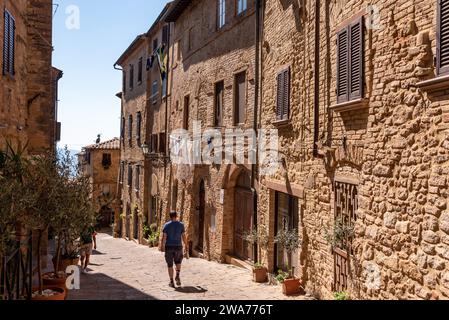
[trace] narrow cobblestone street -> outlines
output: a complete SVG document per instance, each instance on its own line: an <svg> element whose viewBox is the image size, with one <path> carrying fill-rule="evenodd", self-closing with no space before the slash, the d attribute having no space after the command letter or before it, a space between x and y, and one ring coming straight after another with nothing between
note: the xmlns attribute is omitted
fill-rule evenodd
<svg viewBox="0 0 449 320"><path fill-rule="evenodd" d="M286 298L282 293L281 287L264 284L257 284L251 281L251 275L248 270L195 258L184 261L182 274L183 286L174 290L168 286L167 273L163 255L155 248L151 249L122 239L114 239L109 235L102 233L97 238L97 250L92 257L89 274L81 274L81 290L69 292L69 300L130 300L134 299L145 300L266 300L293 299L305 299L304 296Z"/></svg>

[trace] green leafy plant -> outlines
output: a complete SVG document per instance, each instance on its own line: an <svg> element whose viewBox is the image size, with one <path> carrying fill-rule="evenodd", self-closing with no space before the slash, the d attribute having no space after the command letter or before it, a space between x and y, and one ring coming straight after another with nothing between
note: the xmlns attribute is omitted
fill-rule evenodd
<svg viewBox="0 0 449 320"><path fill-rule="evenodd" d="M278 270L278 273L276 277L275 277L277 281L281 283L286 282L284 281L290 278L290 273L286 272L282 270Z"/></svg>
<svg viewBox="0 0 449 320"><path fill-rule="evenodd" d="M334 227L332 231L326 233L325 238L328 244L332 246L333 248L337 247L342 248L345 246L345 241L354 237L355 232L353 226L344 223L341 219L336 219Z"/></svg>
<svg viewBox="0 0 449 320"><path fill-rule="evenodd" d="M343 291L344 292L335 292L334 295L334 299L337 300L341 300L339 301L346 300L350 300L350 297L348 293Z"/></svg>
<svg viewBox="0 0 449 320"><path fill-rule="evenodd" d="M149 226L146 224L144 224L142 228L143 234L143 238L148 240L151 234L151 231L150 226Z"/></svg>
<svg viewBox="0 0 449 320"><path fill-rule="evenodd" d="M269 242L269 236L265 229L261 230L259 228L259 230L254 228L250 231L245 233L243 236L243 240L254 246L257 246L258 252L258 256L261 257L262 255L262 250L266 250L268 248ZM256 269L260 269L264 268L264 265L262 261L260 261L255 263L254 268Z"/></svg>
<svg viewBox="0 0 449 320"><path fill-rule="evenodd" d="M152 233L149 237L149 241L152 246L156 246L159 242L160 234L160 232L159 231Z"/></svg>

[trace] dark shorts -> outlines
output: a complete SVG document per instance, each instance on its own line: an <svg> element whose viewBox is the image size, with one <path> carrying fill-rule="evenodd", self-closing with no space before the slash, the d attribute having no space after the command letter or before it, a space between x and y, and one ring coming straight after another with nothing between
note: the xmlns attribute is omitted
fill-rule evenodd
<svg viewBox="0 0 449 320"><path fill-rule="evenodd" d="M181 247L166 247L165 250L165 259L169 268L171 268L175 265L178 265L182 263L183 257L183 248Z"/></svg>

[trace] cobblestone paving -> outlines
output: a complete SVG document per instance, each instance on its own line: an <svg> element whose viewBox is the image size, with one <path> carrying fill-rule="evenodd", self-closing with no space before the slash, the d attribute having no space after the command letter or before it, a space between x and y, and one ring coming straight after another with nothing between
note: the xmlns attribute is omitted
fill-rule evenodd
<svg viewBox="0 0 449 320"><path fill-rule="evenodd" d="M183 285L179 288L175 289L168 287L168 277L163 255L156 249L152 249L121 239L114 239L106 234L99 234L97 242L98 247L91 259L90 273L81 275L81 290L69 292L69 300L131 300L135 299L142 300L266 300L293 299L304 300L305 296L291 297L282 296L281 287L264 284L257 284L251 281L251 275L249 271L237 267L194 258L184 261L182 275Z"/></svg>

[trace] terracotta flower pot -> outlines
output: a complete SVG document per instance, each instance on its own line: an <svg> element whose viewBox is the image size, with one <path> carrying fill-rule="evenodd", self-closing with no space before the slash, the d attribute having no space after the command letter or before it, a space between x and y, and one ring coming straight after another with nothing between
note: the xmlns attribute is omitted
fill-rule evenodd
<svg viewBox="0 0 449 320"><path fill-rule="evenodd" d="M64 288L67 294L66 281L67 278L65 272L60 271L62 272L59 272L59 278L56 278L54 272L46 273L42 276L44 286L53 287L57 287Z"/></svg>
<svg viewBox="0 0 449 320"><path fill-rule="evenodd" d="M32 293L33 291L33 295L32 300L35 301L62 301L66 300L67 295L65 290L66 289L55 286L44 286L43 290L45 294L46 290L52 292L52 294L47 296L45 295L38 295L39 288L33 288Z"/></svg>
<svg viewBox="0 0 449 320"><path fill-rule="evenodd" d="M267 282L268 275L267 274L267 269L265 268L253 268L253 281L257 283L263 283Z"/></svg>
<svg viewBox="0 0 449 320"><path fill-rule="evenodd" d="M282 283L283 291L284 295L288 295L286 296L298 294L300 291L300 280L298 279L287 279Z"/></svg>

